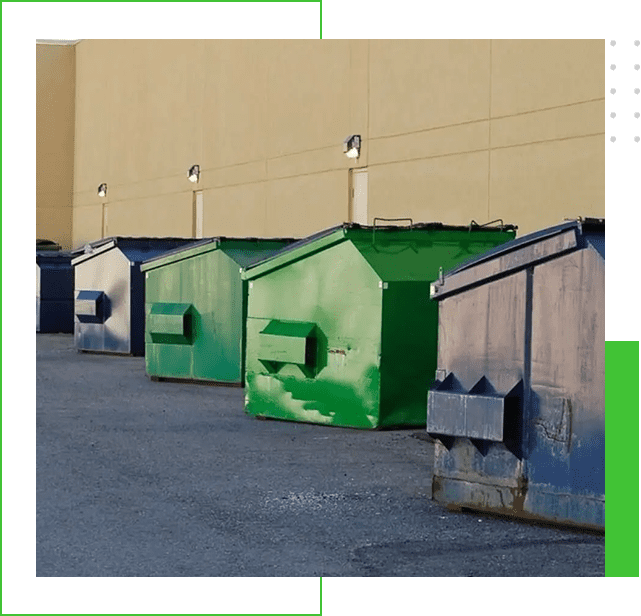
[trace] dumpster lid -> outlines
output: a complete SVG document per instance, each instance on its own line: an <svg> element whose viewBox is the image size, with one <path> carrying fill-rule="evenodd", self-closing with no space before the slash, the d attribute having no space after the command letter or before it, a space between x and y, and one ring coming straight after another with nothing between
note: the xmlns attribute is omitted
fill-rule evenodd
<svg viewBox="0 0 641 616"><path fill-rule="evenodd" d="M195 240L190 244L186 246L182 246L154 256L145 260L141 267L141 271L145 271L163 266L170 263L192 257L218 248L217 238L203 238L205 239Z"/></svg>
<svg viewBox="0 0 641 616"><path fill-rule="evenodd" d="M495 226L479 225L473 220L469 225L449 225L439 222L426 222L412 223L411 226L397 225L372 226L355 223L345 223L317 232L282 249L272 255L245 268L242 275L245 280L253 279L334 245L350 239L362 239L371 242L376 238L384 238L386 234L401 233L407 233L410 240L410 232L417 230L422 231L430 230L447 231L452 230L479 233L516 230L515 225L505 225Z"/></svg>
<svg viewBox="0 0 641 616"><path fill-rule="evenodd" d="M61 251L61 246L56 242L51 240L45 239L36 239L36 251Z"/></svg>
<svg viewBox="0 0 641 616"><path fill-rule="evenodd" d="M243 238L219 236L197 240L186 246L179 247L155 256L146 260L141 267L141 271L146 271L158 268L176 262L216 250L222 249L241 266L260 260L280 249L282 244L295 242L296 238L257 238L251 237ZM251 250L247 250L247 245L253 243L257 246ZM277 243L278 247L268 245Z"/></svg>
<svg viewBox="0 0 641 616"><path fill-rule="evenodd" d="M177 247L195 242L194 238L164 237L160 238L156 237L115 236L93 241L82 248L82 254L73 259L73 266L115 248L119 248L131 262L141 262L150 257Z"/></svg>
<svg viewBox="0 0 641 616"><path fill-rule="evenodd" d="M83 250L81 248L69 251L51 251L47 250L41 251L36 250L36 262L40 264L43 263L67 263L71 264L72 259L82 254Z"/></svg>
<svg viewBox="0 0 641 616"><path fill-rule="evenodd" d="M326 247L345 240L344 225L337 225L311 235L293 243L270 256L254 263L250 266L244 269L241 277L245 280L252 279L274 270L302 257L321 250Z"/></svg>
<svg viewBox="0 0 641 616"><path fill-rule="evenodd" d="M563 254L592 246L605 260L605 218L578 218L528 234L501 245L479 256L462 263L446 273L441 280L432 283L431 297L437 300L483 283L506 276L534 264L550 260Z"/></svg>

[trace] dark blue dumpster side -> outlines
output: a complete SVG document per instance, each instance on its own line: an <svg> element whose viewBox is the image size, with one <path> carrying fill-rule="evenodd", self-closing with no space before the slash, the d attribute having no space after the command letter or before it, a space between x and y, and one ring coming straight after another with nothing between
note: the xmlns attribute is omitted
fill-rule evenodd
<svg viewBox="0 0 641 616"><path fill-rule="evenodd" d="M578 219L519 238L457 268L432 285L432 298L439 302L438 372L428 395L427 430L436 439L433 490L433 498L447 504L601 529L605 527L604 356L605 332L605 222L601 219Z"/></svg>
<svg viewBox="0 0 641 616"><path fill-rule="evenodd" d="M76 252L59 252L54 250L36 251L36 332L49 333L72 333L74 328L73 308L74 304L74 275L71 261Z"/></svg>

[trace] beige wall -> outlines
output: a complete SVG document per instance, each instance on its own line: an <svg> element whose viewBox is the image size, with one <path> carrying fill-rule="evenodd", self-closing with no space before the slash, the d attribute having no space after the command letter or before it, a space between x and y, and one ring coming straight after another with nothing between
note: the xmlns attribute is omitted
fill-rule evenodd
<svg viewBox="0 0 641 616"><path fill-rule="evenodd" d="M519 225L519 235L556 223L565 217L604 216L604 88L605 60L603 41L371 41L370 46L370 216L395 215L465 224L472 219L481 222L499 218Z"/></svg>
<svg viewBox="0 0 641 616"><path fill-rule="evenodd" d="M72 248L73 166L74 160L74 111L75 89L75 47L70 45L36 44L36 237L56 241L64 248Z"/></svg>
<svg viewBox="0 0 641 616"><path fill-rule="evenodd" d="M76 136L74 193L74 246L101 236L103 201L107 203L107 235L190 235L192 231L192 191L204 191L204 235L302 236L349 219L349 167L369 168L369 218L402 216L458 224L500 218L519 225L521 233L553 224L568 216L604 216L604 41L332 41L112 41L84 40L76 45ZM355 132L363 136L362 156L355 162L342 154L342 139ZM196 162L202 169L198 186L187 181L187 169ZM106 201L97 197L97 186L107 181L109 189Z"/></svg>

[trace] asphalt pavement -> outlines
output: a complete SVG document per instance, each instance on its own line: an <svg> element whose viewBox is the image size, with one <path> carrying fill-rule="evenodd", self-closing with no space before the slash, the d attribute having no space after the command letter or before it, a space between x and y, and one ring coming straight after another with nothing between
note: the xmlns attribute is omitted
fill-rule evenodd
<svg viewBox="0 0 641 616"><path fill-rule="evenodd" d="M53 576L604 576L605 540L603 535L479 514L452 512L430 499L433 445L416 430L367 431L252 418L243 412L244 391L240 388L149 381L142 358L76 352L71 334L37 334L37 576Z"/></svg>

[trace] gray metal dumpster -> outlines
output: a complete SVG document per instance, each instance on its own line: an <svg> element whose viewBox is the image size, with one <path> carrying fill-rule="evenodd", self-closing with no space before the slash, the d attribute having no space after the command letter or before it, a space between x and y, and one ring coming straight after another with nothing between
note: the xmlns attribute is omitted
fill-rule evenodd
<svg viewBox="0 0 641 616"><path fill-rule="evenodd" d="M580 219L555 226L509 242L448 272L443 278L432 285L431 297L439 303L438 370L427 401L427 430L436 440L433 479L433 498L449 505L603 529L605 524L604 426L605 254L605 222L601 219Z"/></svg>
<svg viewBox="0 0 641 616"><path fill-rule="evenodd" d="M123 354L144 355L144 277L140 269L142 262L159 254L195 242L190 238L158 238L110 237L87 245L81 255L72 260L75 270L75 311L74 336L76 348L80 351L106 352Z"/></svg>
<svg viewBox="0 0 641 616"><path fill-rule="evenodd" d="M74 329L74 278L72 262L72 257L79 255L78 251L68 252L59 252L55 250L36 251L36 332L49 333L72 333Z"/></svg>

